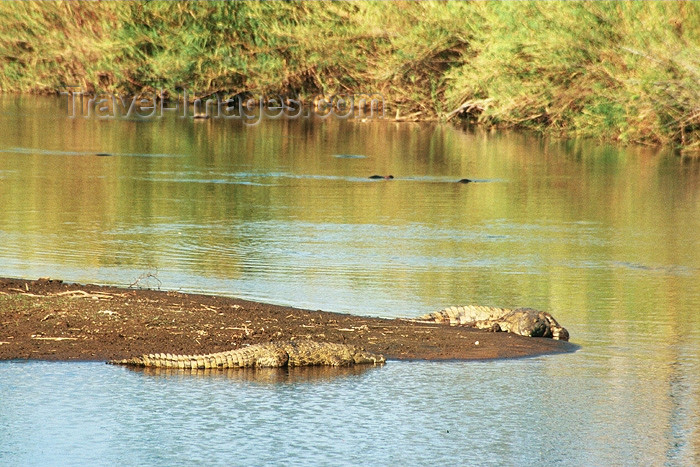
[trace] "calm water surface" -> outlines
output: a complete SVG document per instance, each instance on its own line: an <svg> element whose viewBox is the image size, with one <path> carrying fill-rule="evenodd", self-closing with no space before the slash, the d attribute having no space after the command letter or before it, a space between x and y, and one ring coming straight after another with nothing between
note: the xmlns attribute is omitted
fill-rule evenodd
<svg viewBox="0 0 700 467"><path fill-rule="evenodd" d="M469 363L394 362L365 371L254 372L200 376L144 373L92 363L0 362L0 465L228 465L297 464L586 465L699 465L700 455L700 162L653 150L623 149L583 142L552 142L515 134L474 134L443 126L328 120L266 121L251 127L232 121L167 118L148 121L67 119L61 100L5 97L0 98L0 276L35 278L46 275L73 281L128 285L151 272L139 285L186 291L206 291L302 307L388 317L415 315L453 304L472 303L545 308L569 329L580 352L522 360ZM371 174L394 174L394 181L369 181ZM463 177L479 180L467 185L454 183Z"/></svg>

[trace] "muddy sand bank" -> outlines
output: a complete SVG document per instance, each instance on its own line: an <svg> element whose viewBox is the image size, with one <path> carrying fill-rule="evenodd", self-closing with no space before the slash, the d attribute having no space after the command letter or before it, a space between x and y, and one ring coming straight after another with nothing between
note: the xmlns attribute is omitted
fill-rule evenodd
<svg viewBox="0 0 700 467"><path fill-rule="evenodd" d="M435 324L414 323L401 320L359 316L259 303L230 297L67 283L55 280L0 279L0 360L21 359L46 360L104 360L129 357L146 353L198 354L230 350L251 344L280 340L310 339L356 345L394 360L478 360L500 358L513 358L574 351L577 347L567 342Z"/></svg>

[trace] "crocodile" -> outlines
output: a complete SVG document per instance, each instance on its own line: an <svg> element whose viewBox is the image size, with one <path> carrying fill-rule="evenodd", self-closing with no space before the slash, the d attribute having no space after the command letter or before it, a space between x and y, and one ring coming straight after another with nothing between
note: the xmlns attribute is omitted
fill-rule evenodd
<svg viewBox="0 0 700 467"><path fill-rule="evenodd" d="M120 360L110 360L108 364L155 368L167 368L197 370L204 369L252 368L275 367L292 367L326 365L331 366L348 366L356 364L382 364L386 361L383 356L371 353L350 345L302 340L298 341L263 343L228 351L208 354L192 355L178 355L161 353L144 355L137 357Z"/></svg>
<svg viewBox="0 0 700 467"><path fill-rule="evenodd" d="M497 332L502 331L530 337L547 337L558 340L569 341L569 332L558 323L550 313L528 308L519 308L513 309L485 306L467 305L469 306L454 306L421 316L409 321L443 323L451 325L463 325Z"/></svg>

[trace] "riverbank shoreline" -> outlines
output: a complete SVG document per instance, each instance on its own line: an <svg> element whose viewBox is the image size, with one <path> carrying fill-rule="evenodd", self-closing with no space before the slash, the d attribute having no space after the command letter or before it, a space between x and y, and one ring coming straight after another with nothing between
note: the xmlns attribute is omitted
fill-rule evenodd
<svg viewBox="0 0 700 467"><path fill-rule="evenodd" d="M393 360L479 360L526 357L576 351L577 345L544 338L531 338L505 333L494 333L475 329L346 314L259 303L231 297L87 284L76 284L50 279L33 280L2 278L0 282L0 360L96 361L123 358L149 353L198 354L224 351L264 342L307 339L355 345Z"/></svg>
<svg viewBox="0 0 700 467"><path fill-rule="evenodd" d="M334 2L331 10L325 3L235 2L145 2L0 2L0 93L14 92L79 96L103 119L117 106L132 109L122 97L145 97L149 109L157 107L148 97L163 89L173 97L181 92L216 104L236 96L270 102L277 110L299 99L324 103L322 114L347 118L349 103L377 101L376 110L401 121L460 121L490 129L520 129L561 138L592 138L613 143L666 146L695 157L700 149L700 98L697 93L700 10L696 2ZM291 114L302 109L292 104Z"/></svg>

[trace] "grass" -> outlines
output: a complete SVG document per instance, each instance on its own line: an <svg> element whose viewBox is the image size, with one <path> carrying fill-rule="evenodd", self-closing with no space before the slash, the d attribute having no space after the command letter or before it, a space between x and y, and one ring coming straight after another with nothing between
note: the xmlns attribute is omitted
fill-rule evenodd
<svg viewBox="0 0 700 467"><path fill-rule="evenodd" d="M461 118L486 126L529 129L555 135L592 137L624 143L672 144L688 152L700 152L700 2L372 2L46 2L4 2L0 4L0 89L4 92L57 92L70 83L91 90L137 93L144 90L188 88L201 95L218 91L233 94L241 92L273 93L309 99L318 94L381 92L386 100L388 115L421 120L449 120Z"/></svg>

